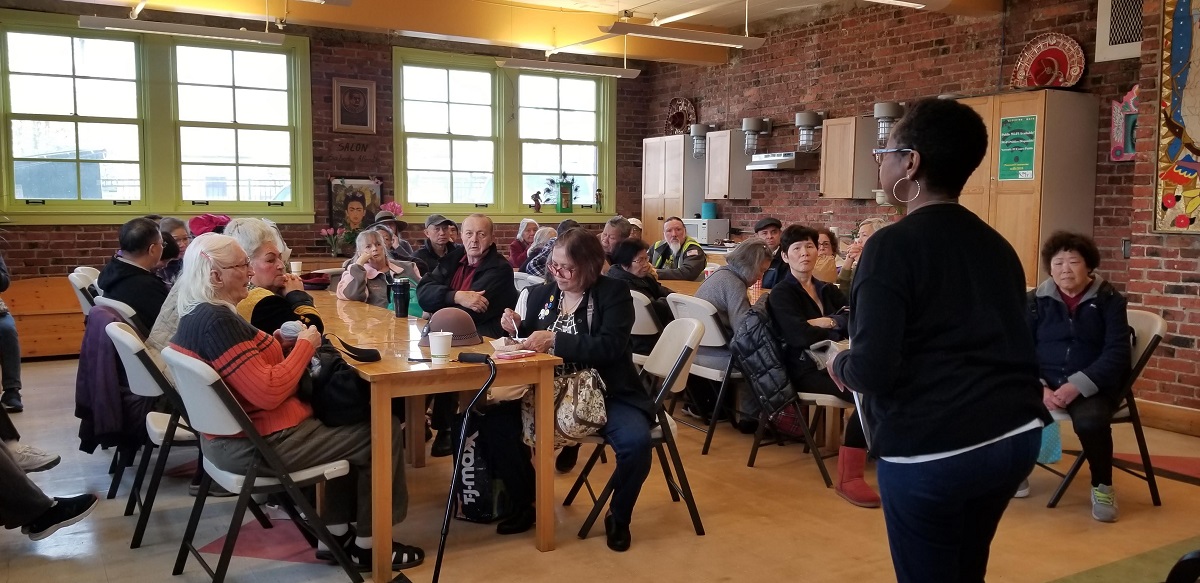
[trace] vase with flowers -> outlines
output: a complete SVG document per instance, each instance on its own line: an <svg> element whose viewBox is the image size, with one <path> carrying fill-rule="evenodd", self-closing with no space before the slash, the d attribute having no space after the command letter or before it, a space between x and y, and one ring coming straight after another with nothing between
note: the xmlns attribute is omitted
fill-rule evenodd
<svg viewBox="0 0 1200 583"><path fill-rule="evenodd" d="M342 228L325 228L319 230L319 234L329 246L331 250L331 256L337 257L344 244L347 233L346 229Z"/></svg>

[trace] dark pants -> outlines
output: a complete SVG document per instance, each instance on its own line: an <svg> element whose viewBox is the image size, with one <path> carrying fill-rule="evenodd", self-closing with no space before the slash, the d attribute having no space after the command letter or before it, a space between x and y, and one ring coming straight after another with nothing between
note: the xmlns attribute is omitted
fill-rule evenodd
<svg viewBox="0 0 1200 583"><path fill-rule="evenodd" d="M40 516L51 507L53 500L41 491L39 487L28 478L5 446L0 445L0 494L0 525L7 529L14 529L28 524Z"/></svg>
<svg viewBox="0 0 1200 583"><path fill-rule="evenodd" d="M1020 483L1032 471L1040 446L1040 431L1030 430L983 447L947 458L915 464L895 463L880 459L877 473L893 563L899 583L980 583L984 581L991 543L1002 515Z"/></svg>
<svg viewBox="0 0 1200 583"><path fill-rule="evenodd" d="M601 431L616 455L616 467L614 471L615 487L610 503L610 511L618 524L630 525L633 510L643 484L650 472L652 461L652 446L650 436L650 422L645 412L621 401L609 398L606 402L607 422Z"/></svg>
<svg viewBox="0 0 1200 583"><path fill-rule="evenodd" d="M439 432L448 431L455 427L455 420L457 412L458 402L458 393L439 393L431 397L432 403L432 411L430 421L431 428Z"/></svg>
<svg viewBox="0 0 1200 583"><path fill-rule="evenodd" d="M853 398L849 393L839 389L825 370L814 369L793 377L794 387L799 392L829 395L851 402ZM857 408L856 408L846 427L842 445L852 448L866 449L867 445L863 429Z"/></svg>
<svg viewBox="0 0 1200 583"><path fill-rule="evenodd" d="M514 509L533 507L535 499L535 473L531 455L531 448L524 443L522 434L521 401L517 400L499 403L487 408L483 415L471 415L471 426L478 429L484 456L494 476L502 481Z"/></svg>
<svg viewBox="0 0 1200 583"><path fill-rule="evenodd" d="M2 387L5 391L22 389L21 372L21 362L19 342L14 317L10 314L0 315L0 378L2 378Z"/></svg>
<svg viewBox="0 0 1200 583"><path fill-rule="evenodd" d="M1093 487L1103 484L1112 486L1112 466L1114 449L1111 428L1111 421L1117 405L1106 395L1097 394L1091 397L1078 397L1068 406L1067 411L1071 417L1073 429L1078 437L1091 472L1091 482Z"/></svg>
<svg viewBox="0 0 1200 583"><path fill-rule="evenodd" d="M20 441L20 435L6 410L0 406L0 441Z"/></svg>

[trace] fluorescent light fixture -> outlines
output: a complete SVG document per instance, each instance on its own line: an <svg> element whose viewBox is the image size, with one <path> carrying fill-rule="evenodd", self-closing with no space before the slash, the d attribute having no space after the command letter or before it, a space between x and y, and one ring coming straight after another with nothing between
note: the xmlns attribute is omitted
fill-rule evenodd
<svg viewBox="0 0 1200 583"><path fill-rule="evenodd" d="M301 1L313 3L326 5L347 6L352 6L352 0L299 0Z"/></svg>
<svg viewBox="0 0 1200 583"><path fill-rule="evenodd" d="M900 0L866 0L866 1L880 4L884 4L909 8L918 9L923 9L927 6L921 3L911 2Z"/></svg>
<svg viewBox="0 0 1200 583"><path fill-rule="evenodd" d="M504 68L583 74L588 75L603 76L630 79L638 77L641 71L637 69L633 69L579 64L508 58L509 59L496 59L497 66Z"/></svg>
<svg viewBox="0 0 1200 583"><path fill-rule="evenodd" d="M599 30L604 33L652 38L682 42L712 45L743 49L759 49L765 42L766 38L735 35L677 28L671 28L621 22L617 22L610 26L599 26Z"/></svg>
<svg viewBox="0 0 1200 583"><path fill-rule="evenodd" d="M286 37L282 34L169 23L90 16L79 16L78 26L84 29L124 31L201 38L206 38L256 43L268 45L282 45Z"/></svg>

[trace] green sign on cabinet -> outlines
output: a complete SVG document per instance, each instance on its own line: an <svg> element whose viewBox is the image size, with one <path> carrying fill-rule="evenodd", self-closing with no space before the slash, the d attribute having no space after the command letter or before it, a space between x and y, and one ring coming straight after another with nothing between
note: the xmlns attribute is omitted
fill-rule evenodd
<svg viewBox="0 0 1200 583"><path fill-rule="evenodd" d="M999 140L998 180L1034 180L1034 165L1036 116L1025 116L1009 117L1001 118Z"/></svg>

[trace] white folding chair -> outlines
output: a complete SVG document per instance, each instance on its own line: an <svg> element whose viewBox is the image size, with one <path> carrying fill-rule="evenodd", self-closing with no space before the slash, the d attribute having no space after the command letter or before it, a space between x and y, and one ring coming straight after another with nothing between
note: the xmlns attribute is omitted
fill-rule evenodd
<svg viewBox="0 0 1200 583"><path fill-rule="evenodd" d="M146 421L149 440L145 445L126 508L124 516L131 516L136 507L141 509L130 547L139 549L149 519L169 454L173 446L199 446L198 437L181 417L182 403L174 389L150 356L142 340L128 324L115 322L106 326L106 332L114 344L127 375L131 391L141 396L155 398L165 395L171 405L172 413L149 412ZM148 468L151 454L155 447L159 448L158 459L144 498L141 493L141 487Z"/></svg>
<svg viewBox="0 0 1200 583"><path fill-rule="evenodd" d="M679 293L671 293L666 298L675 319L690 318L699 320L703 326L704 334L699 346L728 349L729 339L717 317L717 310L709 301ZM734 370L734 362L731 353L724 368L712 368L692 363L690 374L721 383L708 426L705 430L706 436L701 455L706 455L709 450L730 379L741 379L743 374ZM685 421L685 425L693 426Z"/></svg>
<svg viewBox="0 0 1200 583"><path fill-rule="evenodd" d="M654 312L650 298L642 292L631 290L630 293L633 300L635 319L631 334L645 336L657 336L661 333L662 328L658 318ZM633 362L641 368L645 365L648 355L636 353L632 354Z"/></svg>
<svg viewBox="0 0 1200 583"><path fill-rule="evenodd" d="M1143 310L1127 309L1128 322L1134 333L1134 342L1131 352L1131 371L1121 391L1120 405L1113 415L1112 423L1128 423L1132 425L1141 458L1141 468L1122 460L1113 460L1113 467L1146 481L1149 488L1153 505L1161 507L1161 500L1152 464L1132 389L1135 382L1142 372L1167 331L1166 321L1157 314ZM1063 479L1048 503L1047 508L1055 507L1081 468L1085 458L1082 451L1064 451L1078 456L1068 471L1064 474L1047 465L1038 464ZM1057 421L1069 421L1071 416L1065 411L1057 410L1050 413Z"/></svg>
<svg viewBox="0 0 1200 583"><path fill-rule="evenodd" d="M685 388L689 369L693 364L696 351L706 328L696 319L680 318L667 325L644 365L643 375L655 395L655 420L651 428L651 439L659 460L672 500L677 502L682 498L687 505L696 535L705 534L692 491L683 466L675 439L676 426L674 420L665 410L664 402L668 394L677 394ZM587 437L581 442L595 444L593 452L564 501L563 506L569 506L582 488L586 488L593 501L593 507L578 534L579 538L585 538L613 492L615 475L610 478L598 496L588 480L590 473L600 459L607 443L601 435ZM672 467L677 480L672 476Z"/></svg>
<svg viewBox="0 0 1200 583"><path fill-rule="evenodd" d="M212 576L214 583L223 583L246 509L250 503L252 494L285 492L298 511L291 515L296 526L307 525L319 540L327 545L338 563L353 582L362 583L363 579L346 554L344 549L328 531L300 488L348 475L350 467L345 459L289 472L273 448L264 440L218 374L207 364L168 347L161 353L169 367L192 427L199 432L215 436L232 436L241 434L253 444L259 454L244 475L217 467L205 456L203 464L205 470L173 571L174 576L182 573L190 552ZM239 496L216 570L212 570L193 543L206 498L213 481ZM296 510L284 505L291 513Z"/></svg>
<svg viewBox="0 0 1200 583"><path fill-rule="evenodd" d="M100 270L94 267L88 266L79 266L74 269L74 272L82 274L90 278L93 283L99 279L100 274Z"/></svg>
<svg viewBox="0 0 1200 583"><path fill-rule="evenodd" d="M520 291L530 286L544 284L546 279L522 272L514 272L514 284L517 290Z"/></svg>
<svg viewBox="0 0 1200 583"><path fill-rule="evenodd" d="M80 305L82 313L85 317L89 315L91 309L95 304L95 296L88 287L94 283L87 275L77 272L68 274L68 279L71 286Z"/></svg>
<svg viewBox="0 0 1200 583"><path fill-rule="evenodd" d="M125 303L105 296L97 296L94 304L106 306L112 308L120 315L124 322L128 324L139 334L140 338L144 339L149 336L150 328L144 323L140 317L132 307Z"/></svg>

